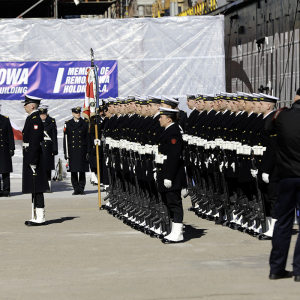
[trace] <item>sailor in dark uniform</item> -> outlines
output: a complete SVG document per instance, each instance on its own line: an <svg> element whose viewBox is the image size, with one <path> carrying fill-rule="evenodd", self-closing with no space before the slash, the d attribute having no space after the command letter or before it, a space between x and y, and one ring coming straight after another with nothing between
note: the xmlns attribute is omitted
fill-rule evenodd
<svg viewBox="0 0 300 300"><path fill-rule="evenodd" d="M182 132L184 132L184 130L186 123L187 119L186 112L184 112L178 109L179 101L178 99L172 98L165 96L162 95L161 98L161 102L160 106L162 107L176 109L178 110L178 119L177 123L180 127ZM182 117L183 119L183 120L181 119Z"/></svg>
<svg viewBox="0 0 300 300"><path fill-rule="evenodd" d="M35 178L35 194L34 205L36 208L36 216L33 216L31 220L25 222L25 225L30 226L37 226L45 224L44 196L43 193L49 189L46 170L45 168L42 149L42 144L44 140L44 128L43 123L39 115L38 107L42 99L36 97L25 95L24 108L28 115L22 132L23 134L23 163L22 186L22 193L25 194L29 193L34 194L34 176ZM32 175L36 174L36 176Z"/></svg>
<svg viewBox="0 0 300 300"><path fill-rule="evenodd" d="M84 190L86 182L86 177L85 172L89 172L89 157L91 145L90 141L89 130L89 123L87 119L82 119L80 115L81 111L81 107L73 107L72 112L73 118L67 121L66 120L64 131L64 151L65 159L69 161L69 169L71 173L71 179L72 185L74 190L73 195L85 195ZM77 177L79 172L79 178Z"/></svg>
<svg viewBox="0 0 300 300"><path fill-rule="evenodd" d="M158 190L160 193L163 201L169 211L172 222L172 228L171 233L162 240L163 244L183 242L183 209L181 195L181 189L186 187L186 183L183 160L182 161L183 141L181 131L176 121L177 120L178 110L161 107L160 110L160 124L164 129L158 140L158 148L159 154L163 156L162 164L158 164L158 171L157 178Z"/></svg>
<svg viewBox="0 0 300 300"><path fill-rule="evenodd" d="M12 161L11 157L14 155L15 145L14 140L14 136L10 121L8 117L1 115L1 103L0 106L0 174L2 174L3 184L3 190L1 190L1 179L0 182L0 197L4 196L5 197L10 197L10 174L13 170L12 165Z"/></svg>
<svg viewBox="0 0 300 300"><path fill-rule="evenodd" d="M44 105L39 108L40 116L43 122L44 128L44 141L42 144L43 153L45 166L47 172L47 176L50 189L45 192L51 193L51 170L55 170L55 157L58 153L57 132L57 128L55 119L49 116L48 113L48 106Z"/></svg>

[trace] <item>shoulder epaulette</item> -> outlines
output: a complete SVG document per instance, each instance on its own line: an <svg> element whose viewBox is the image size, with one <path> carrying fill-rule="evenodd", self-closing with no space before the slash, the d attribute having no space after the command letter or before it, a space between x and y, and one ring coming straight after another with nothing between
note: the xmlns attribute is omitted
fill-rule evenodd
<svg viewBox="0 0 300 300"><path fill-rule="evenodd" d="M4 116L6 118L10 118L8 116Z"/></svg>
<svg viewBox="0 0 300 300"><path fill-rule="evenodd" d="M35 119L36 117L37 116L33 116L32 119Z"/></svg>
<svg viewBox="0 0 300 300"><path fill-rule="evenodd" d="M89 120L87 119L84 120L87 122L89 122Z"/></svg>
<svg viewBox="0 0 300 300"><path fill-rule="evenodd" d="M55 122L55 118L52 118L52 122Z"/></svg>
<svg viewBox="0 0 300 300"><path fill-rule="evenodd" d="M67 120L67 121L64 122L66 123L70 121L71 120Z"/></svg>

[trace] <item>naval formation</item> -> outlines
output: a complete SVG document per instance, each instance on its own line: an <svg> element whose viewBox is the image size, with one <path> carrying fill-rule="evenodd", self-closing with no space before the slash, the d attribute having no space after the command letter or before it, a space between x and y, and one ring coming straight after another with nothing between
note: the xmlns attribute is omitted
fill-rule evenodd
<svg viewBox="0 0 300 300"><path fill-rule="evenodd" d="M276 170L276 135L269 134L266 130L266 122L273 119L277 98L263 94L224 93L212 95L187 95L187 104L191 111L190 116L178 109L179 99L162 96L133 96L105 99L96 115L89 120L81 117L81 107L72 108L72 118L64 123L64 156L68 163L74 195L85 195L86 172L92 171L92 181L96 186L98 178L97 170L96 147L99 147L101 188L107 192L105 209L111 214L123 220L123 222L153 237L159 237L166 243L183 241L183 213L181 191L186 188L184 197L190 196L192 205L189 210L201 218L213 221L217 224L247 233L262 240L271 239L276 218L275 207L278 178ZM51 172L55 166L54 158L58 153L56 120L49 116L47 107L40 104L42 99L26 95L23 107L28 114L23 131L23 179L22 192L33 194L36 215L26 224L31 226L45 224L44 192L51 192ZM9 196L10 190L9 173L13 171L11 158L14 154L13 132L8 118L1 115L0 120L1 136L0 157L1 161L0 170L3 180L2 196ZM99 139L95 139L95 126L98 127Z"/></svg>
<svg viewBox="0 0 300 300"><path fill-rule="evenodd" d="M88 119L81 117L81 107L72 107L72 118L64 123L63 142L64 157L67 162L75 195L85 195L86 172L92 171L91 181L97 186L99 177L103 190L106 191L105 204L100 207L133 228L153 237L159 238L165 244L184 242L182 195L191 199L190 211L199 217L247 234L262 240L272 240L273 246L270 261L271 271L269 279L285 278L293 276L285 268L296 206L300 176L300 160L298 156L300 128L294 126L300 115L300 88L291 109L275 109L278 98L266 94L226 93L202 95L187 94L187 105L191 111L189 115L178 109L179 99L163 96L133 96L104 99L95 115ZM58 153L56 120L49 116L47 107L40 104L42 99L27 95L24 102L24 108L28 115L23 128L23 170L22 193L32 195L32 218L24 223L28 226L46 225L45 214L44 192L51 192L51 172L55 165L55 157ZM3 181L3 188L0 192L0 196L10 197L10 174L12 170L12 158L15 149L13 131L8 117L0 115L0 171ZM294 260L295 281L300 281L300 244L297 243ZM97 162L101 166L97 175Z"/></svg>

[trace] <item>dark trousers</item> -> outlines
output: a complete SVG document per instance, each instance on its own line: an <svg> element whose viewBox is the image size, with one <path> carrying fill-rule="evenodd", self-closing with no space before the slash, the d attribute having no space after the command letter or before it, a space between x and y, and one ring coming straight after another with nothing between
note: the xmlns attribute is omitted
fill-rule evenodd
<svg viewBox="0 0 300 300"><path fill-rule="evenodd" d="M10 173L4 173L2 174L3 186L3 192L10 193ZM1 190L1 179L0 181L0 192Z"/></svg>
<svg viewBox="0 0 300 300"><path fill-rule="evenodd" d="M36 195L35 204L37 208L43 208L45 207L44 202L44 197L43 193L36 193Z"/></svg>
<svg viewBox="0 0 300 300"><path fill-rule="evenodd" d="M279 181L277 199L275 210L277 218L275 225L272 241L272 249L270 257L270 263L271 273L280 275L284 272L286 265L290 244L295 214L296 207L300 205L300 178L286 178ZM300 240L298 236L294 252L293 267L294 275L300 275Z"/></svg>
<svg viewBox="0 0 300 300"><path fill-rule="evenodd" d="M71 181L73 188L75 192L83 192L85 187L86 181L86 179L85 172L79 172L79 179L78 176L78 172L71 172Z"/></svg>
<svg viewBox="0 0 300 300"><path fill-rule="evenodd" d="M275 212L275 207L277 199L277 196L278 182L271 182L268 184L264 182L263 182L259 184L259 186L262 196L264 203L266 216L269 217L273 217L271 218L277 219Z"/></svg>
<svg viewBox="0 0 300 300"><path fill-rule="evenodd" d="M51 170L47 171L47 177L48 181L51 181Z"/></svg>
<svg viewBox="0 0 300 300"><path fill-rule="evenodd" d="M176 191L162 192L161 194L162 200L168 209L170 214L170 218L172 219L174 223L182 223L183 221L183 208L181 196L181 190L174 190Z"/></svg>

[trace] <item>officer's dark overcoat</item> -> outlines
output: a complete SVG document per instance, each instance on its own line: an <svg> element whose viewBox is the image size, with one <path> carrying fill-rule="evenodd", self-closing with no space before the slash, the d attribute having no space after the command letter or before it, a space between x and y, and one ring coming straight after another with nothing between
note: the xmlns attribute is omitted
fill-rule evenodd
<svg viewBox="0 0 300 300"><path fill-rule="evenodd" d="M36 192L44 192L49 189L47 175L44 163L43 154L41 145L44 139L44 125L37 110L27 117L22 133L23 133L23 143L29 143L29 147L23 147L23 163L22 186L22 194L33 193L33 173L29 165L36 165Z"/></svg>
<svg viewBox="0 0 300 300"><path fill-rule="evenodd" d="M88 120L81 119L80 117L79 122L75 122L73 118L65 122L66 123L64 138L64 152L66 155L66 135L67 137L68 146L69 168L70 172L89 172L89 164L86 160L86 154L91 152L91 146L89 132L89 125Z"/></svg>
<svg viewBox="0 0 300 300"><path fill-rule="evenodd" d="M57 133L57 129L55 119L50 117L49 114L43 123L44 125L44 134L46 139L43 141L42 145L44 161L46 170L48 171L56 169L55 168L55 157L58 153ZM51 140L47 140L47 135L49 136Z"/></svg>
<svg viewBox="0 0 300 300"><path fill-rule="evenodd" d="M186 179L182 157L183 141L179 126L175 123L169 127L162 132L158 141L158 147L159 153L167 156L167 159L165 160L163 165L157 165L158 169L157 179L158 187L158 192L165 192L177 190L180 190L184 187L186 187ZM172 180L172 187L168 189L164 185L164 179Z"/></svg>
<svg viewBox="0 0 300 300"><path fill-rule="evenodd" d="M10 173L13 171L12 166L12 160L10 155L9 150L14 150L15 148L14 140L14 136L13 132L9 118L0 114L0 174L6 173Z"/></svg>

